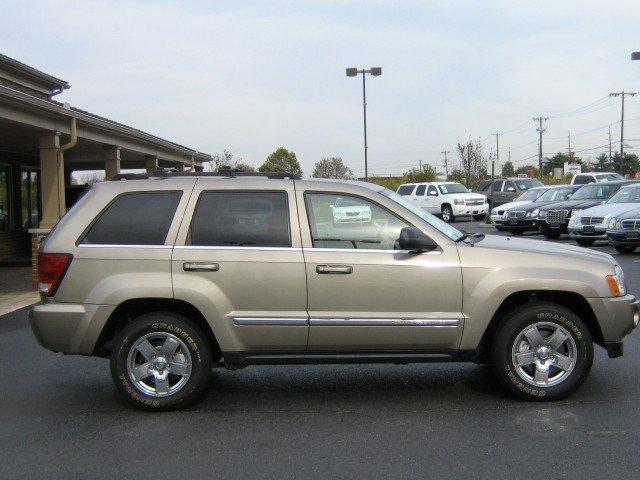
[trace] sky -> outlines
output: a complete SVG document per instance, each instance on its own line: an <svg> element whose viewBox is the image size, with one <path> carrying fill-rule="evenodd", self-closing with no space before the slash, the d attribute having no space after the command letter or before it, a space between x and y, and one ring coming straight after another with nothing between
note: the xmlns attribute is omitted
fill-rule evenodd
<svg viewBox="0 0 640 480"><path fill-rule="evenodd" d="M543 142L545 155L567 150L570 130L575 153L589 159L604 150L610 126L614 142L619 141L620 99L607 96L613 91L640 91L640 62L630 62L630 52L640 49L640 10L636 0L599 2L580 1L385 1L381 0L253 1L16 1L0 0L0 52L68 81L72 88L55 98L212 155L226 149L247 163L258 167L269 153L282 146L295 152L305 174L310 175L314 164L325 156L340 156L356 175L364 175L361 79L345 77L345 67L382 66L381 77L367 77L369 173L379 175L399 174L425 161L443 172L442 150L456 166L456 143L479 138L488 157L495 149L495 132L505 132L499 137L501 162L510 157L516 166L535 162L537 135L532 117L549 117ZM625 132L629 145L640 151L640 95L627 98Z"/></svg>

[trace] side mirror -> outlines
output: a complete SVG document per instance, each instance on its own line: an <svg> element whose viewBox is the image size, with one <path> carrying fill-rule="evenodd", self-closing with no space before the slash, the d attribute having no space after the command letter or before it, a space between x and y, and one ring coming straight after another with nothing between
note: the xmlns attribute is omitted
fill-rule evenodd
<svg viewBox="0 0 640 480"><path fill-rule="evenodd" d="M516 192L516 191L515 187L508 187L507 190L507 192L512 192L510 193Z"/></svg>
<svg viewBox="0 0 640 480"><path fill-rule="evenodd" d="M399 245L400 249L412 251L419 253L431 251L437 248L437 244L420 230L414 227L403 227L400 232Z"/></svg>
<svg viewBox="0 0 640 480"><path fill-rule="evenodd" d="M438 193L439 192L431 190L433 191L428 191L427 194L429 196L434 196L434 197L438 196Z"/></svg>

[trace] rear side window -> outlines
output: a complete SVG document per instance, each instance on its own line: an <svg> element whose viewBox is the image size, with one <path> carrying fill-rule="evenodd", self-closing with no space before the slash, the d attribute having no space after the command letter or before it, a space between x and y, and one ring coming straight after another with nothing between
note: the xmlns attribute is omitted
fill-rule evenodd
<svg viewBox="0 0 640 480"><path fill-rule="evenodd" d="M411 195L415 187L415 185L404 185L400 186L397 192L400 195L404 196Z"/></svg>
<svg viewBox="0 0 640 480"><path fill-rule="evenodd" d="M424 196L426 188L426 185L419 185L417 188L416 193L414 193L418 196Z"/></svg>
<svg viewBox="0 0 640 480"><path fill-rule="evenodd" d="M79 244L113 245L163 245L180 199L182 195L182 191L163 191L161 192L137 192L127 193L119 196L106 207L91 226Z"/></svg>
<svg viewBox="0 0 640 480"><path fill-rule="evenodd" d="M187 243L196 246L229 246L252 247L291 247L289 223L289 212L286 192L274 191L267 192L253 191L226 191L206 191L201 194L190 227Z"/></svg>
<svg viewBox="0 0 640 480"><path fill-rule="evenodd" d="M491 192L500 192L502 189L503 183L505 182L501 181L497 181L493 183L491 188Z"/></svg>
<svg viewBox="0 0 640 480"><path fill-rule="evenodd" d="M574 180L573 184L583 184L592 183L596 180L591 176L583 175L577 175Z"/></svg>

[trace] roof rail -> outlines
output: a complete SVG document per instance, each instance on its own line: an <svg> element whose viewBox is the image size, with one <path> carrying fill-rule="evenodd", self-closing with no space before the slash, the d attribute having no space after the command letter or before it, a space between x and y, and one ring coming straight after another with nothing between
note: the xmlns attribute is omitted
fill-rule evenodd
<svg viewBox="0 0 640 480"><path fill-rule="evenodd" d="M241 177L259 177L271 179L286 179L297 180L301 179L301 175L285 172L247 172L236 170L228 170L220 172L192 172L176 171L172 169L164 169L160 168L155 171L147 173L123 173L114 175L110 180L112 181L127 180L135 180L157 178L190 177L226 177L230 178Z"/></svg>

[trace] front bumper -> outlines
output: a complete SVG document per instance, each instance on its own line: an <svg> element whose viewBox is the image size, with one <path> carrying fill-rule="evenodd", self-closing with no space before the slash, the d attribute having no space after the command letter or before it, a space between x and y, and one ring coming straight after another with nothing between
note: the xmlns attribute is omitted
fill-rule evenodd
<svg viewBox="0 0 640 480"><path fill-rule="evenodd" d="M34 335L40 345L52 351L73 354L91 355L104 326L116 306L108 305L75 304L63 303L38 303L30 307L29 312L30 323Z"/></svg>
<svg viewBox="0 0 640 480"><path fill-rule="evenodd" d="M640 246L640 232L636 231L622 230L608 230L606 233L607 238L612 245L623 245Z"/></svg>
<svg viewBox="0 0 640 480"><path fill-rule="evenodd" d="M603 240L607 240L606 230L606 226L568 226L568 232L572 238L586 239Z"/></svg>
<svg viewBox="0 0 640 480"><path fill-rule="evenodd" d="M522 229L526 229L537 230L537 225L536 220L531 218L517 218L515 219L510 219L504 220L502 226L505 228Z"/></svg>
<svg viewBox="0 0 640 480"><path fill-rule="evenodd" d="M620 356L622 353L622 348L620 344L625 336L627 335L637 326L640 319L640 303L634 295L629 294L621 297L601 298L587 298L588 301L598 321L602 334L604 345L611 357Z"/></svg>
<svg viewBox="0 0 640 480"><path fill-rule="evenodd" d="M542 219L537 219L537 223L540 229L541 230L554 231L556 232L567 233L568 221L561 223L550 223Z"/></svg>
<svg viewBox="0 0 640 480"><path fill-rule="evenodd" d="M489 213L489 205L486 203L479 205L452 205L452 209L454 216L462 216L481 215L485 215Z"/></svg>

